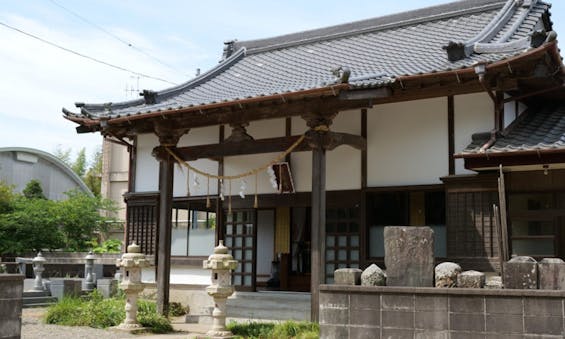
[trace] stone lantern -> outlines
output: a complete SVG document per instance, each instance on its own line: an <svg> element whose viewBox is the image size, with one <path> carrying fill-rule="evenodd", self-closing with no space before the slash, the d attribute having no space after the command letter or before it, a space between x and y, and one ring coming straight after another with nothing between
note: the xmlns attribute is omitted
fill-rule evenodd
<svg viewBox="0 0 565 339"><path fill-rule="evenodd" d="M93 271L94 260L97 258L94 256L92 251L91 250L85 258L85 277L84 290L88 291L92 291L95 287L95 283Z"/></svg>
<svg viewBox="0 0 565 339"><path fill-rule="evenodd" d="M234 337L232 333L226 329L225 323L226 317L226 306L227 298L234 293L234 288L231 283L231 271L237 268L238 263L228 252L228 248L223 245L223 241L220 240L219 245L214 248L214 252L208 259L203 261L203 269L212 269L212 285L206 287L206 292L214 298L213 323L212 328L206 334L205 338L229 338Z"/></svg>
<svg viewBox="0 0 565 339"><path fill-rule="evenodd" d="M43 281L42 279L42 275L45 269L44 266L46 259L45 259L40 251L35 258L32 259L33 270L35 276L34 285L32 289L32 291L44 291Z"/></svg>
<svg viewBox="0 0 565 339"><path fill-rule="evenodd" d="M127 253L123 254L121 259L117 259L116 264L119 268L120 266L123 270L122 280L120 284L120 288L123 289L126 295L126 305L125 303L126 318L121 324L117 326L117 329L131 331L143 330L142 325L138 323L136 316L137 314L137 302L138 294L144 289L144 285L141 281L141 271L143 267L149 266L149 262L146 258L144 254L140 253L140 247L134 243L133 243L127 247Z"/></svg>

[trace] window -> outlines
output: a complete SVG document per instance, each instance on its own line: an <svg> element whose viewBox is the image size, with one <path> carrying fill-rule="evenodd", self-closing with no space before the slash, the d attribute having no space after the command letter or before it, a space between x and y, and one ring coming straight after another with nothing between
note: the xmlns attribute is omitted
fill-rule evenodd
<svg viewBox="0 0 565 339"><path fill-rule="evenodd" d="M536 257L554 256L557 255L556 242L557 234L555 225L558 222L551 211L555 208L553 193L533 193L531 194L511 194L509 200L509 206L512 255L524 255Z"/></svg>
<svg viewBox="0 0 565 339"><path fill-rule="evenodd" d="M446 257L446 235L445 226L446 222L445 203L445 195L444 191L388 191L384 192L370 192L367 196L368 253L369 258L375 258L384 257L384 227L389 226L430 226L434 231L434 253L436 257Z"/></svg>
<svg viewBox="0 0 565 339"><path fill-rule="evenodd" d="M171 255L176 256L207 256L213 253L215 238L216 214L212 212L194 209L187 210L175 208L173 209L172 232Z"/></svg>
<svg viewBox="0 0 565 339"><path fill-rule="evenodd" d="M328 208L326 215L326 283L333 283L333 275L335 270L339 268L359 268L360 254L360 242L359 233L360 229L359 220L359 207L342 207L340 208Z"/></svg>

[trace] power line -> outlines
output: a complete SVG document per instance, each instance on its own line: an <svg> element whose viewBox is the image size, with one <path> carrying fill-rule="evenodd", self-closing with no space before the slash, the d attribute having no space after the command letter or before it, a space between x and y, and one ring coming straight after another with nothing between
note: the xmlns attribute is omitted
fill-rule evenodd
<svg viewBox="0 0 565 339"><path fill-rule="evenodd" d="M98 29L113 38L144 55L152 59L162 65L170 69L183 74L185 73L172 66L168 64L156 57L148 53L142 49L135 46L132 43L125 40L101 26L97 24L82 16L76 12L62 5L54 0L49 0L50 2L84 22Z"/></svg>
<svg viewBox="0 0 565 339"><path fill-rule="evenodd" d="M89 56L57 44L42 38L0 21L0 25L32 38L67 52L107 66L116 69L134 74L142 77L160 81L173 85L177 85L177 84L162 78L149 75L139 72L131 70L121 66L115 65L105 61Z"/></svg>

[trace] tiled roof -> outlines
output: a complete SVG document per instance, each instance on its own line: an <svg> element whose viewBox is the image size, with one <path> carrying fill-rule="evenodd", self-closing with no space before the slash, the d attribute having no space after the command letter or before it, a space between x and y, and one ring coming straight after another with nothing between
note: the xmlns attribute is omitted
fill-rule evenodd
<svg viewBox="0 0 565 339"><path fill-rule="evenodd" d="M565 150L565 104L560 104L549 104L537 109L530 109L518 118L513 125L509 126L508 133L497 136L495 143L484 151L481 151L481 147L486 144L490 136L490 133L474 134L472 143L457 156L462 158L469 157L499 155L506 153L530 151L531 152L543 152L551 150Z"/></svg>
<svg viewBox="0 0 565 339"><path fill-rule="evenodd" d="M426 74L469 67L478 62L495 62L518 55L529 48L530 35L537 30L545 30L542 16L549 10L549 5L537 0L466 0L443 5L321 29L297 33L274 38L228 44L226 57L218 66L185 84L155 93L148 93L145 99L109 104L76 104L82 109L79 116L64 109L65 114L76 117L82 116L96 119L102 117L113 118L187 108L191 107L320 88L339 83L341 79L331 71L340 67L350 70L349 84L351 88L379 87L393 84L398 76ZM462 51L457 58L458 45ZM455 56L449 58L446 50Z"/></svg>

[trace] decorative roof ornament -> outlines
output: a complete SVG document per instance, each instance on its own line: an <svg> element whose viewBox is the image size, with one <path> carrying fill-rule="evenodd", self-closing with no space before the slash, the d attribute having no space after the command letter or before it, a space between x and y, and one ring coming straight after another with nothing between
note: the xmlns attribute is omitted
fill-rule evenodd
<svg viewBox="0 0 565 339"><path fill-rule="evenodd" d="M338 67L333 69L332 68L331 73L337 78L337 83L348 83L351 72L349 68L341 66Z"/></svg>
<svg viewBox="0 0 565 339"><path fill-rule="evenodd" d="M464 42L452 41L442 48L447 52L448 59L453 62L464 59L475 53L504 53L518 51L527 49L531 47L537 47L542 44L534 44L539 42L539 39L533 39L532 36L512 41L509 40L521 26L523 22L528 16L531 9L539 0L508 0L502 9L498 13L479 33L469 40ZM492 41L510 21L518 11L520 7L525 8L519 17L509 29L500 37L496 41Z"/></svg>
<svg viewBox="0 0 565 339"><path fill-rule="evenodd" d="M157 92L150 90L144 90L138 94L143 97L146 105L152 105L157 103Z"/></svg>

